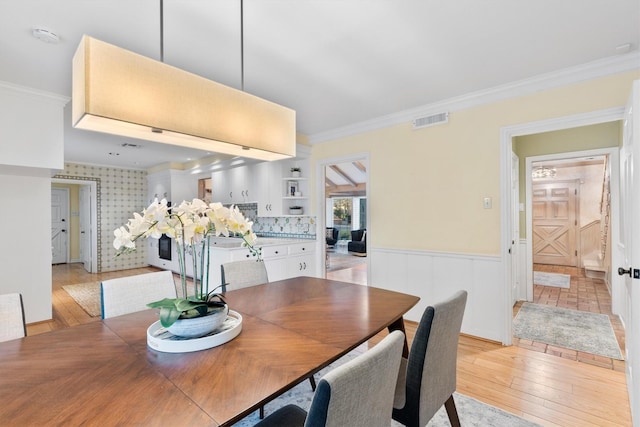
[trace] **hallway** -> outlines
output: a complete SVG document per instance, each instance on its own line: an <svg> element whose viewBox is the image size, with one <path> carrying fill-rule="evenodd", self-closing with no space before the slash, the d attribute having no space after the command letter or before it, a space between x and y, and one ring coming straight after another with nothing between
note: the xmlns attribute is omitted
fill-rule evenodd
<svg viewBox="0 0 640 427"><path fill-rule="evenodd" d="M625 339L624 330L618 316L611 313L611 297L603 280L587 278L583 269L574 267L534 264L534 271L563 274L567 274L571 276L569 289L548 286L534 285L534 294L533 303L549 305L556 307L608 315L620 347L624 353ZM624 372L626 362L568 349L558 347L539 342L514 338L512 343L520 347L558 356L567 359L573 360ZM514 307L513 315L515 317L523 302L519 300Z"/></svg>

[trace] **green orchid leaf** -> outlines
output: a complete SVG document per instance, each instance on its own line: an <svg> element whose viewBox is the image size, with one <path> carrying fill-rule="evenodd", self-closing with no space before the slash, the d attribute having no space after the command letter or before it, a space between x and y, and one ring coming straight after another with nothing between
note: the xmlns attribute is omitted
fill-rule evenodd
<svg viewBox="0 0 640 427"><path fill-rule="evenodd" d="M147 306L151 308L163 308L163 307L167 308L176 307L176 299L165 298L165 299L159 301L151 302L153 303L148 303Z"/></svg>
<svg viewBox="0 0 640 427"><path fill-rule="evenodd" d="M162 326L166 328L171 326L181 316L181 312L176 309L174 305L173 307L161 307L160 312L160 321Z"/></svg>
<svg viewBox="0 0 640 427"><path fill-rule="evenodd" d="M178 310L183 312L189 310L194 309L202 305L206 305L207 304L201 301L196 301L181 299L175 301L175 306Z"/></svg>

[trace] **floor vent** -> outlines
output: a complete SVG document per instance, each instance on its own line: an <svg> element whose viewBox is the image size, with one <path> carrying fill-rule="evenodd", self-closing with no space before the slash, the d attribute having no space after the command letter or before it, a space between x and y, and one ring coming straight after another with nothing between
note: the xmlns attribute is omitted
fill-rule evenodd
<svg viewBox="0 0 640 427"><path fill-rule="evenodd" d="M429 116L417 118L413 120L413 129L418 129L448 122L448 112L436 114Z"/></svg>

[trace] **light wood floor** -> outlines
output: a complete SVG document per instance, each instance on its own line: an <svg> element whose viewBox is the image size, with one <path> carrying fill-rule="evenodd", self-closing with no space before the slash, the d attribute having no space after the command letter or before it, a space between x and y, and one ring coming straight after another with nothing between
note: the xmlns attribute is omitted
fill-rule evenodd
<svg viewBox="0 0 640 427"><path fill-rule="evenodd" d="M624 373L516 346L505 347L500 344L462 335L459 343L457 391L545 426L631 426L631 420ZM99 320L91 317L71 299L61 287L66 284L71 284L142 273L157 270L152 267L97 275L85 273L80 264L53 266L53 292L54 320L27 326L29 335ZM366 282L366 265L351 269L339 270L327 276L333 279L361 283ZM413 322L407 322L407 337L411 343L417 325ZM370 341L370 345L377 343L386 333L382 333Z"/></svg>

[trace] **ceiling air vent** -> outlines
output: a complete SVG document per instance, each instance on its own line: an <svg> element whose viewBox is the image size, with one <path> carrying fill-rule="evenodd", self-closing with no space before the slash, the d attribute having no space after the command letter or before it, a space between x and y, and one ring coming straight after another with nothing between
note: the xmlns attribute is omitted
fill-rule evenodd
<svg viewBox="0 0 640 427"><path fill-rule="evenodd" d="M445 113L440 113L428 116L417 118L413 120L413 129L418 129L435 125L448 122L448 112L443 112Z"/></svg>

